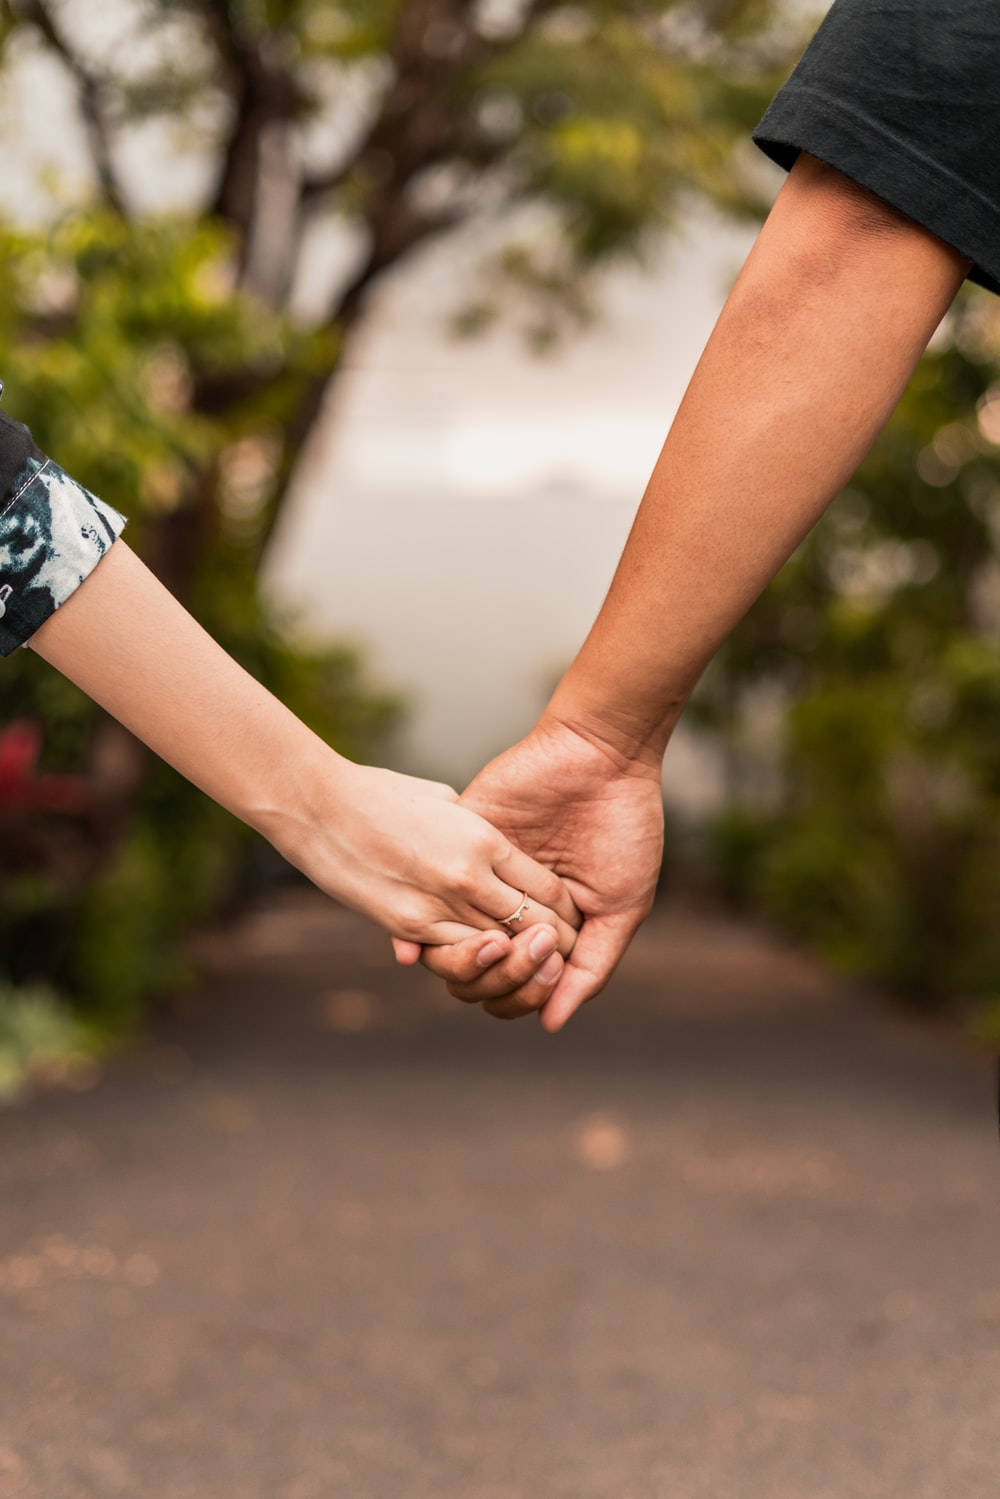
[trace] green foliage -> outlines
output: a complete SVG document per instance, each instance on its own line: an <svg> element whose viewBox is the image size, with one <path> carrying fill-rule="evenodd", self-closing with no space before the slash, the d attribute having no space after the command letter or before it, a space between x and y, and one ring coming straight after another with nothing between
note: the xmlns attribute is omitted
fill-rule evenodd
<svg viewBox="0 0 1000 1499"><path fill-rule="evenodd" d="M111 503L140 518L134 532L143 532L143 518L182 509L189 489L207 463L233 457L232 445L249 436L263 444L285 418L312 376L331 365L336 349L332 333L305 333L233 285L231 238L218 223L162 218L132 223L107 210L68 213L46 235L0 231L0 338L13 413L30 426L37 441ZM219 403L215 411L199 410L192 397L196 386L231 383L238 399Z"/></svg>
<svg viewBox="0 0 1000 1499"><path fill-rule="evenodd" d="M15 1100L34 1079L67 1080L87 1068L95 1047L95 1035L71 1013L51 990L41 986L14 988L0 980L0 1104Z"/></svg>
<svg viewBox="0 0 1000 1499"><path fill-rule="evenodd" d="M652 232L670 222L687 190L743 207L732 156L760 114L776 74L764 66L744 75L726 46L732 38L722 31L705 61L674 41L661 23L659 38L648 7L590 7L564 12L547 27L525 34L520 43L469 80L478 109L519 120L509 162L518 194L541 199L557 210L575 263L584 265L644 245Z"/></svg>
<svg viewBox="0 0 1000 1499"><path fill-rule="evenodd" d="M371 692L349 653L300 651L260 603L258 569L346 338L365 313L364 291L417 246L479 216L498 226L504 212L526 206L548 229L524 242L503 230L480 305L464 310L465 327L481 327L511 293L529 308L523 326L539 348L588 313L587 272L617 255L640 255L693 189L742 212L755 206L739 165L739 147L798 42L769 0L656 0L645 4L587 0L573 6L398 0L127 0L102 20L102 55L87 40L86 9L54 0L2 8L0 54L6 67L37 46L61 62L78 97L80 134L92 154L94 197L68 211L55 193L46 233L0 225L0 353L9 410L64 467L129 516L128 540L231 653L340 751L367 756L394 719L394 704ZM133 743L28 653L17 653L0 674L0 725L10 718L45 726L40 773L75 772L89 794L75 811L11 812L12 841L0 874L0 941L15 985L44 980L66 992L103 1032L121 1029L147 996L178 981L180 935L227 897L248 861L249 834ZM152 119L169 123L179 151L197 157L204 198L176 216L141 212L119 170ZM324 215L350 231L361 248L358 265L305 326L290 310L308 231Z"/></svg>
<svg viewBox="0 0 1000 1499"><path fill-rule="evenodd" d="M846 969L874 977L917 1003L1000 994L1000 657L1000 324L992 299L971 293L954 314L949 334L924 360L894 419L853 482L750 615L707 677L699 708L703 723L725 737L732 755L732 804L714 832L727 891L754 904ZM779 775L769 807L742 788L760 780L746 730L764 686L782 702Z"/></svg>
<svg viewBox="0 0 1000 1499"><path fill-rule="evenodd" d="M227 284L230 251L220 226L159 219L133 226L99 209L67 216L47 235L0 232L0 362L9 374L11 414L28 422L40 444L129 517L128 541L171 573L203 623L242 663L340 751L356 757L369 753L396 716L393 703L368 691L354 656L340 649L312 653L292 647L258 600L256 572L268 505L282 472L282 426L307 380L332 357L329 334L306 334ZM44 726L43 770L75 771L93 794L91 814L35 813L28 837L8 849L1 885L0 938L18 980L55 982L102 1033L121 1031L143 999L176 983L185 974L178 944L183 932L226 899L253 839L246 829L151 756L137 784L117 788L96 762L110 727L83 695L26 651L6 661L0 680L0 721L25 718ZM204 381L234 381L238 392L217 414L196 409L190 391ZM201 501L207 485L214 484L211 507ZM107 836L116 818L122 833Z"/></svg>
<svg viewBox="0 0 1000 1499"><path fill-rule="evenodd" d="M270 122L288 123L288 174L302 156L318 165L303 177L301 202L289 218L284 286L301 238L302 208L332 216L369 239L369 261L362 274L378 273L423 241L485 214L499 233L497 264L484 267L483 303L495 313L516 298L528 249L542 267L528 279L529 299L537 305L540 275L553 293L548 309L553 326L567 319L566 291L611 257L640 254L675 220L692 192L739 213L762 208L741 167L747 136L808 34L773 0L647 0L643 3L466 4L453 0L189 0L127 0L119 15L121 55L142 60L100 69L100 94L116 137L155 116L184 122L188 147L217 158L224 183L217 202L252 242L257 230L237 179L261 145L255 134ZM503 211L526 205L544 210L547 231L521 233ZM336 106L352 98L353 124Z"/></svg>

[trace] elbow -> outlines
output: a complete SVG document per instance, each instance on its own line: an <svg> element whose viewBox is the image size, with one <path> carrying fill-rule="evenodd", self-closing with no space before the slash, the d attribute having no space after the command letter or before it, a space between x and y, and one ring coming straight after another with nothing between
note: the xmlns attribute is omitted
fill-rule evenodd
<svg viewBox="0 0 1000 1499"><path fill-rule="evenodd" d="M972 263L911 218L836 169L803 152L793 168L775 206L790 270L822 285L861 265L882 261L905 263L913 254L920 258L930 255L965 275Z"/></svg>

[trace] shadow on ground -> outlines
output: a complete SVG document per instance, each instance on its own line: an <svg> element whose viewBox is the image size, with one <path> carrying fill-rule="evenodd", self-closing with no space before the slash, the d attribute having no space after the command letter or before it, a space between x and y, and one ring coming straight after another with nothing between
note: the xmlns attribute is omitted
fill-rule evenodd
<svg viewBox="0 0 1000 1499"><path fill-rule="evenodd" d="M557 1039L530 1022L506 1027L449 1001L426 975L393 970L381 938L352 916L301 894L206 944L207 982L89 1094L44 1098L0 1120L0 1496L4 1499L769 1499L978 1499L996 1492L1000 1387L998 1154L989 1069L947 1034L883 1012L747 928L667 909L648 923L611 991Z"/></svg>

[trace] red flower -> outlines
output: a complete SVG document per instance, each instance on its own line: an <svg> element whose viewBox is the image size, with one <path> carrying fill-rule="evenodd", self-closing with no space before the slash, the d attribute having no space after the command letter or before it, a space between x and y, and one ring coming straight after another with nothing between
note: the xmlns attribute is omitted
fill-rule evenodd
<svg viewBox="0 0 1000 1499"><path fill-rule="evenodd" d="M18 720L0 730L0 817L9 817L32 812L79 812L85 809L90 798L85 780L77 775L37 774L37 764L42 745L41 729L28 720Z"/></svg>

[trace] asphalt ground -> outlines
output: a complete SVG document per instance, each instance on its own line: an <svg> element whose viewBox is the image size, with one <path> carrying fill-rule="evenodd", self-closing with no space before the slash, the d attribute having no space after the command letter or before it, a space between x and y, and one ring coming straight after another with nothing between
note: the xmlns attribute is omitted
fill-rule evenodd
<svg viewBox="0 0 1000 1499"><path fill-rule="evenodd" d="M206 978L86 1091L45 1095L0 1117L0 1496L8 1499L840 1499L994 1499L1000 1488L1000 1160L991 1065L946 1028L907 1019L749 927L671 907L655 914L610 989L558 1038L529 1022L506 1026L450 1001L426 974L396 971L377 932L316 898L299 894L200 944Z"/></svg>

